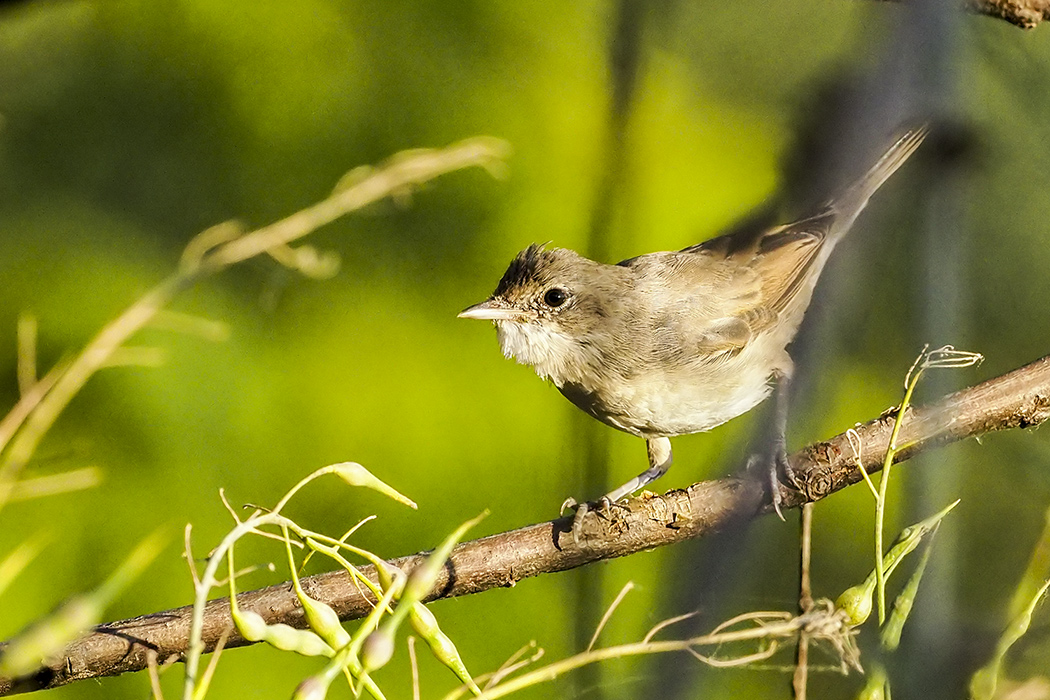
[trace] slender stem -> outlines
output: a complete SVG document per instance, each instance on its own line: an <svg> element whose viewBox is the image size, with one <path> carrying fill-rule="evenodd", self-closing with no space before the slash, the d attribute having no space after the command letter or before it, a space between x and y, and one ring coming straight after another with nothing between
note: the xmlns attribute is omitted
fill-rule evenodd
<svg viewBox="0 0 1050 700"><path fill-rule="evenodd" d="M883 536L888 484L893 462L898 450L897 439L914 390L925 368L923 364L913 373L909 380L903 400L896 416L885 455L879 485L879 492L876 501L875 528L875 564L877 585L878 617L880 626L884 623L886 614L885 583Z"/></svg>
<svg viewBox="0 0 1050 700"><path fill-rule="evenodd" d="M249 518L228 533L209 558L204 572L196 589L185 660L185 681L183 691L183 700L194 700L200 659L205 650L202 638L204 611L210 591L216 584L216 572L225 555L239 538L253 531L270 517L269 513ZM234 605L235 593L231 588L231 605ZM232 570L232 560L228 563ZM232 575L230 581L232 587L233 581Z"/></svg>
<svg viewBox="0 0 1050 700"><path fill-rule="evenodd" d="M812 542L812 528L814 508L814 503L807 503L801 508L800 529L800 583L799 610L800 614L805 614L813 608L814 603L812 595L811 570ZM796 665L792 683L795 700L806 700L808 680L808 660L809 636L805 630L800 630L796 654Z"/></svg>
<svg viewBox="0 0 1050 700"><path fill-rule="evenodd" d="M763 625L743 630L706 635L683 640L637 642L589 651L552 663L483 691L482 697L490 700L505 696L541 682L550 681L572 670L590 664L610 659L678 651L690 651L697 646L710 646L734 642L761 639L771 640L771 649L775 650L777 637L788 637L795 634L799 625L798 618L777 624ZM458 691L453 691L447 698L460 696Z"/></svg>

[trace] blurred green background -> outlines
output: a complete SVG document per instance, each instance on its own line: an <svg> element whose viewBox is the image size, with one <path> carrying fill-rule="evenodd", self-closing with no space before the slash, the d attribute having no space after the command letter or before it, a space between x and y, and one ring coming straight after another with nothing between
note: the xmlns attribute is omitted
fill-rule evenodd
<svg viewBox="0 0 1050 700"><path fill-rule="evenodd" d="M825 84L876 62L909 10L880 2L656 3L647 10L618 169L610 168L611 49L618 4L391 0L32 2L0 4L0 394L15 404L15 319L26 311L39 319L41 366L77 350L105 323L173 269L186 242L201 229L230 218L261 226L324 197L344 172L411 147L440 146L476 133L503 137L515 147L508 178L498 182L477 169L439 178L403 206L385 202L323 228L306 242L341 254L343 270L331 281L307 280L264 258L248 262L181 295L173 308L228 323L225 343L150 330L140 340L165 351L163 367L107 369L77 397L39 450L31 474L98 464L106 480L94 490L8 506L0 516L0 553L42 530L53 539L1 601L0 637L8 638L70 594L100 583L142 536L165 524L176 535L160 560L108 613L114 620L187 604L193 591L176 539L188 521L201 557L230 526L216 492L222 486L233 503L272 504L303 475L329 462L356 460L421 504L418 512L331 483L306 489L288 512L308 527L336 534L371 512L380 518L360 532L359 542L388 557L432 547L461 522L489 508L478 536L552 518L566 495L582 496L583 445L606 440L611 482L620 483L644 467L642 441L590 423L530 370L503 360L489 326L455 319L457 311L488 296L514 253L533 241L604 252L610 262L648 251L685 247L731 225L775 193L802 119ZM924 343L951 344L986 355L983 366L940 378L939 390L975 383L1050 353L1050 118L1050 35L975 16L960 16L943 80L950 112L971 143L951 185L953 258L923 248L924 203L940 182L910 165L883 190L833 261L819 306L812 370L792 414L791 446L830 436L897 403L904 374ZM957 445L900 469L893 529L963 498L943 530L896 678L911 697L959 697L968 674L989 653L1050 503L1050 446L1044 434L1015 432ZM794 609L797 535L792 514L787 525L769 517L726 539L689 544L432 606L474 673L492 670L532 639L554 660L585 646L594 612L580 609L581 584L598 587L590 602L602 609L628 580L637 584L602 636L605 643L636 641L657 621L700 606L699 631L746 609ZM788 697L789 657L756 669L702 670L688 658L620 662L523 693L519 697L661 698ZM871 504L867 491L855 487L817 507L813 580L818 595L834 597L870 569ZM253 647L224 655L211 697L282 698L319 663ZM758 412L707 434L676 439L676 467L657 485L661 490L727 474L742 461ZM54 698L143 698L148 680L140 674L51 690ZM1050 626L1044 609L1011 666L1018 677L1047 669ZM411 696L407 656L403 648L379 679L391 698ZM852 697L861 681L820 672L811 680L816 697ZM423 656L424 698L455 686L450 673ZM286 579L281 571L244 577L244 589ZM596 216L605 217L606 237L587 243ZM615 174L611 206L599 201L607 173ZM182 671L177 666L164 681L173 698ZM952 322L929 324L942 303ZM280 551L258 548L257 557L280 560Z"/></svg>

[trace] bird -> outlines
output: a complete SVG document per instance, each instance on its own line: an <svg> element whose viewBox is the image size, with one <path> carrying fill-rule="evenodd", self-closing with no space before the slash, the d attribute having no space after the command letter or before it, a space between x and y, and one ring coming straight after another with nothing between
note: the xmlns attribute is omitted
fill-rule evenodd
<svg viewBox="0 0 1050 700"><path fill-rule="evenodd" d="M787 390L794 366L787 348L795 336L829 256L874 194L921 144L929 129L923 126L905 130L862 176L803 219L767 230L729 233L677 251L652 252L612 264L598 263L568 249L532 243L514 257L491 297L460 312L458 317L493 321L503 355L533 368L540 377L549 380L574 405L608 426L646 440L649 467L600 499L610 504L638 491L666 473L673 461L670 437L708 431L751 410L777 390L775 425L769 475L772 504L780 516L779 473L794 483L786 457ZM578 507L574 536L587 505Z"/></svg>

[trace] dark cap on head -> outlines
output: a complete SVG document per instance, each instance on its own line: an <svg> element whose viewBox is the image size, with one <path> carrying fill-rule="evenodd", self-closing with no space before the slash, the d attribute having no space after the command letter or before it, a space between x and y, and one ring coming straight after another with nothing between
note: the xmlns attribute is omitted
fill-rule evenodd
<svg viewBox="0 0 1050 700"><path fill-rule="evenodd" d="M531 244L513 259L500 281L495 291L496 296L504 295L508 290L527 286L531 284L543 284L548 281L545 272L557 259L557 249L549 250L540 244Z"/></svg>

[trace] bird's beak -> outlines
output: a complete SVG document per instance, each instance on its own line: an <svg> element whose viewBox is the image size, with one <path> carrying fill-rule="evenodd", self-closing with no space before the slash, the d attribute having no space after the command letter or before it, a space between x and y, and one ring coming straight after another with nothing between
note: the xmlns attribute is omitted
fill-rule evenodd
<svg viewBox="0 0 1050 700"><path fill-rule="evenodd" d="M503 301L496 298L491 298L483 302L469 307L458 314L459 318L499 321L511 321L520 317L521 312L515 309L508 307Z"/></svg>

